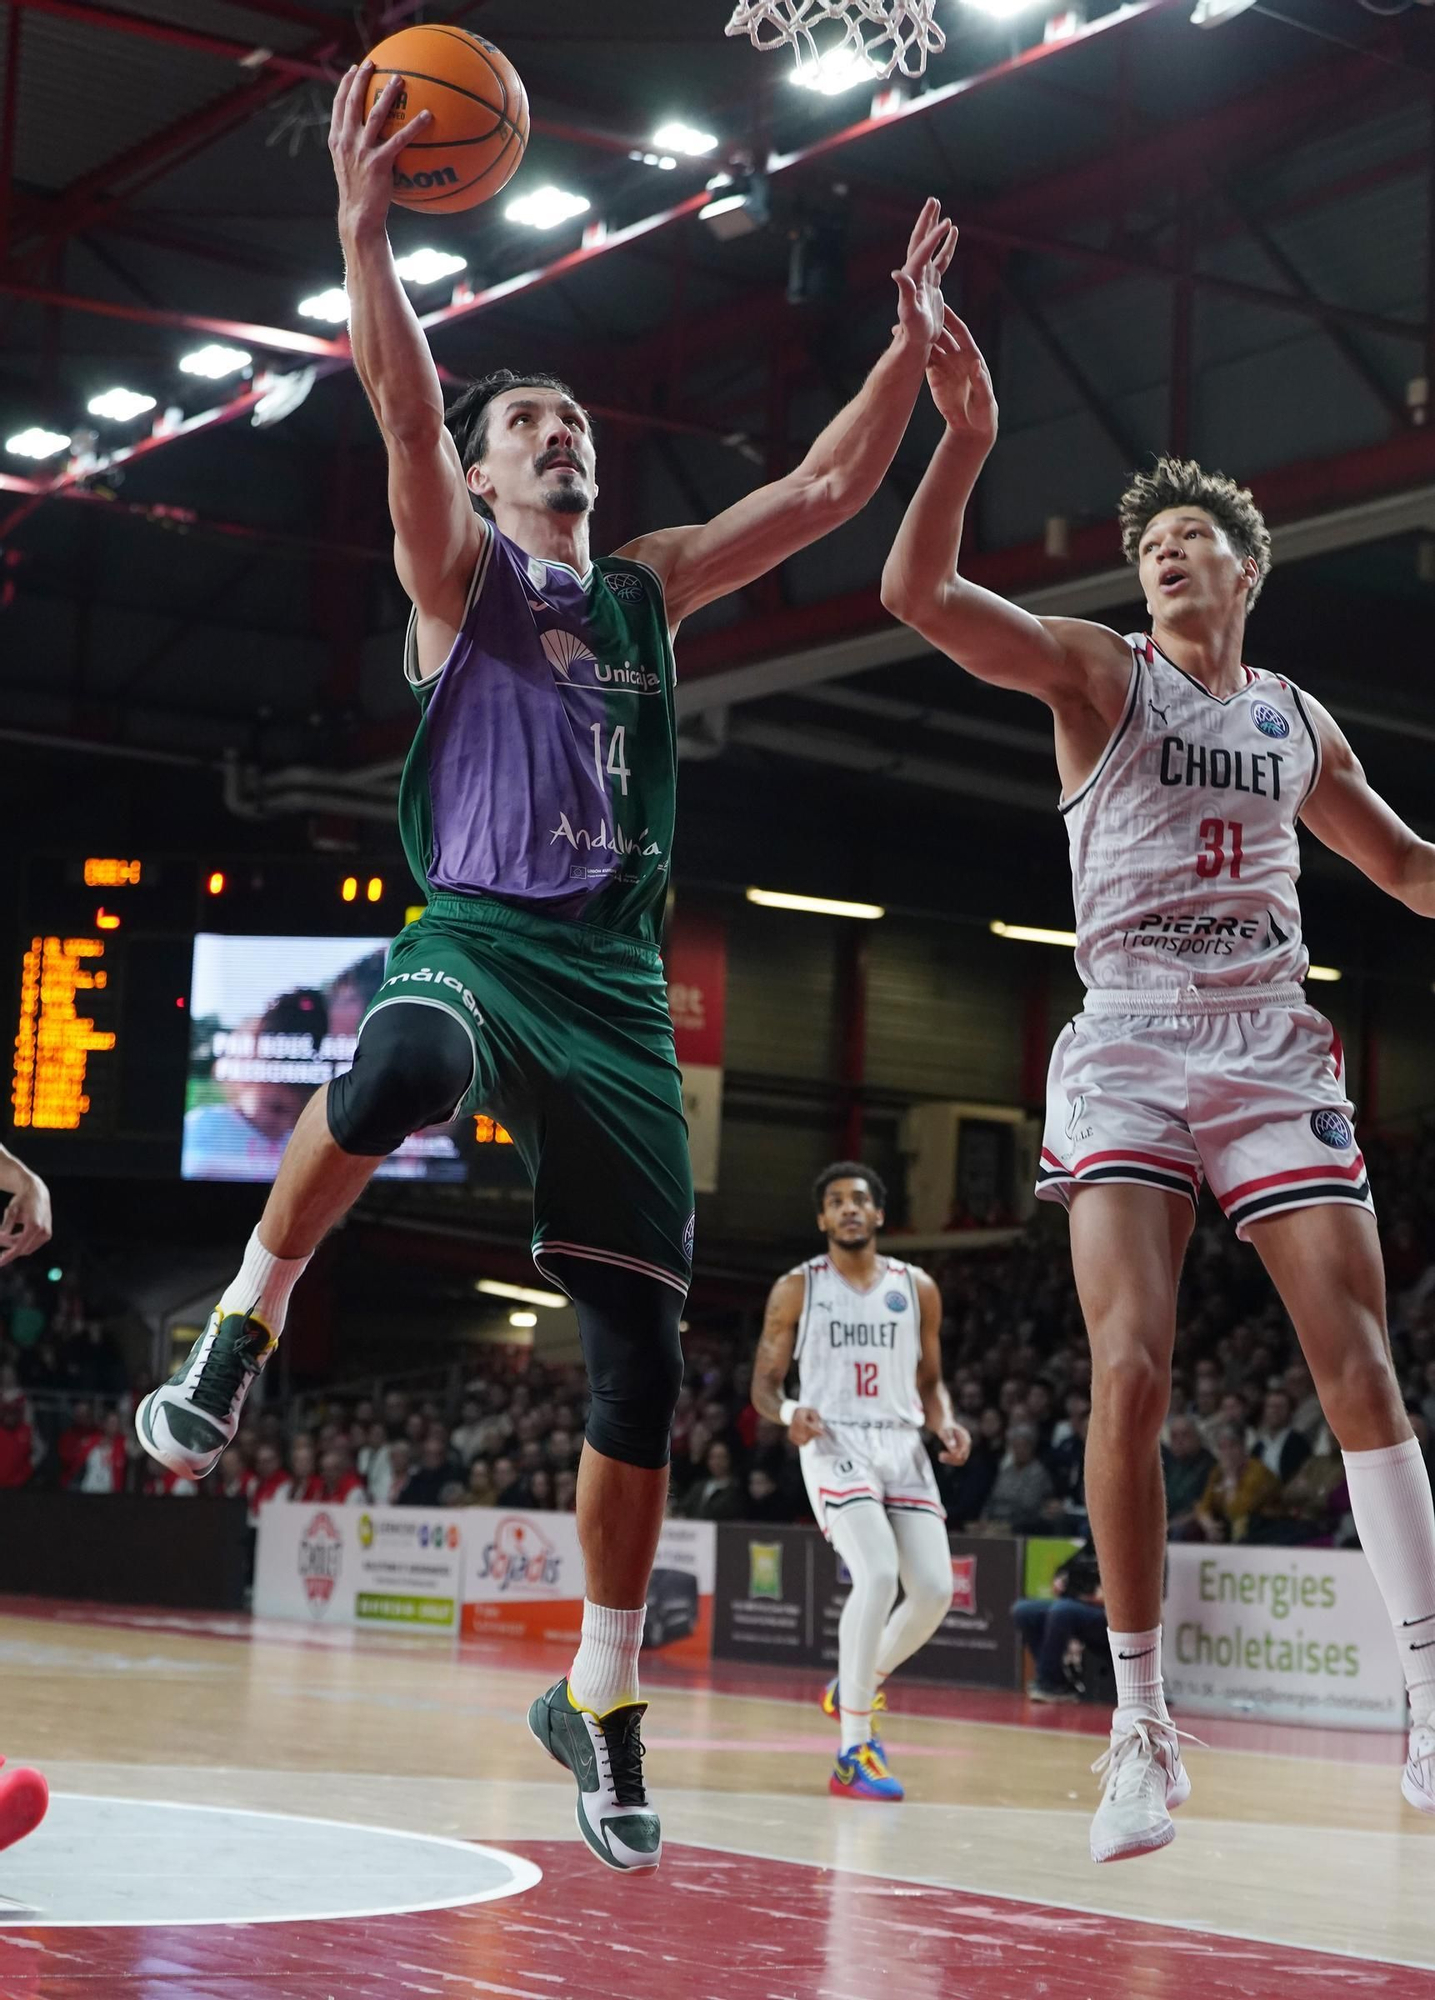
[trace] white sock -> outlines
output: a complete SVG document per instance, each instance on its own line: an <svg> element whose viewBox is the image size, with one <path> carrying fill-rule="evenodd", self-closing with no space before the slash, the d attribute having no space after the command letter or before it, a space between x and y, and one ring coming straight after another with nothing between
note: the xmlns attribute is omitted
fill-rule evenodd
<svg viewBox="0 0 1435 2000"><path fill-rule="evenodd" d="M1158 1626L1149 1631L1124 1633L1108 1630L1108 1636L1115 1670L1118 1712L1149 1715L1162 1720L1169 1719L1164 1697L1161 1655L1162 1627Z"/></svg>
<svg viewBox="0 0 1435 2000"><path fill-rule="evenodd" d="M249 1239L239 1271L223 1292L219 1305L221 1315L253 1312L277 1339L284 1326L290 1294L310 1260L310 1256L294 1259L281 1259L272 1254L261 1244L257 1228Z"/></svg>
<svg viewBox="0 0 1435 2000"><path fill-rule="evenodd" d="M600 1606L584 1598L581 1643L568 1676L569 1697L575 1705L601 1716L616 1707L637 1702L639 1694L639 1659L647 1608L619 1609Z"/></svg>
<svg viewBox="0 0 1435 2000"><path fill-rule="evenodd" d="M1351 1507L1363 1551L1375 1577L1393 1625L1408 1689L1414 1726L1423 1727L1435 1720L1435 1517L1430 1484L1417 1441L1413 1438L1391 1447L1343 1454Z"/></svg>

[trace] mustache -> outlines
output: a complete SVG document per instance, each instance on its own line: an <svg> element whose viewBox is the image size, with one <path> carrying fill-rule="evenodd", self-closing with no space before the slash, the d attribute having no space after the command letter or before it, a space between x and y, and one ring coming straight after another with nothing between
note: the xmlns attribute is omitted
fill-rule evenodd
<svg viewBox="0 0 1435 2000"><path fill-rule="evenodd" d="M581 474L582 470L581 462L576 453L566 448L554 447L540 454L535 463L535 470L540 476L555 464L566 463Z"/></svg>

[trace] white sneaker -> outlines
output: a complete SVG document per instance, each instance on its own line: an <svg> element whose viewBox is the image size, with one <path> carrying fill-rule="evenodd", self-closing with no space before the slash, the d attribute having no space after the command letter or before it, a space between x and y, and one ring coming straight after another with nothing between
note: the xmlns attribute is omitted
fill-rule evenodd
<svg viewBox="0 0 1435 2000"><path fill-rule="evenodd" d="M253 1313L223 1315L218 1306L183 1365L169 1381L141 1400L135 1415L136 1435L147 1453L168 1469L196 1481L209 1473L236 1433L245 1397L278 1340Z"/></svg>
<svg viewBox="0 0 1435 2000"><path fill-rule="evenodd" d="M1093 1861L1100 1863L1126 1858L1166 1846L1176 1835L1169 1811L1189 1798L1190 1782L1182 1763L1177 1731L1169 1721L1138 1715L1123 1723L1113 1723L1110 1746L1091 1768L1105 1779L1103 1796L1090 1828L1090 1850Z"/></svg>
<svg viewBox="0 0 1435 2000"><path fill-rule="evenodd" d="M1435 1726L1427 1725L1411 1730L1407 1762L1402 1774L1401 1789L1406 1801L1418 1810L1430 1814L1435 1814Z"/></svg>

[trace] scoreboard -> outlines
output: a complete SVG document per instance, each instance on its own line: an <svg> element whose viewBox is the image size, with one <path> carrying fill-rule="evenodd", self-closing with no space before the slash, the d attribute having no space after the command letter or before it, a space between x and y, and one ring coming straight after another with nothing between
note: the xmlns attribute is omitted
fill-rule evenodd
<svg viewBox="0 0 1435 2000"><path fill-rule="evenodd" d="M24 954L11 1102L14 1128L74 1131L99 1105L108 1108L113 1082L113 1066L95 1059L115 1052L114 1001L110 968L103 964L107 943L100 937L34 936Z"/></svg>

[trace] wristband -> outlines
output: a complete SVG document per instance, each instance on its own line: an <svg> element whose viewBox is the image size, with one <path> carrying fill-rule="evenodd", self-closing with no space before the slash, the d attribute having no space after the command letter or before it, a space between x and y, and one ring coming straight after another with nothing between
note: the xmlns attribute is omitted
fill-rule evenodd
<svg viewBox="0 0 1435 2000"><path fill-rule="evenodd" d="M790 1398L784 1398L780 1404L779 1413L779 1422L785 1427L790 1426L793 1417L799 1407L798 1401Z"/></svg>

